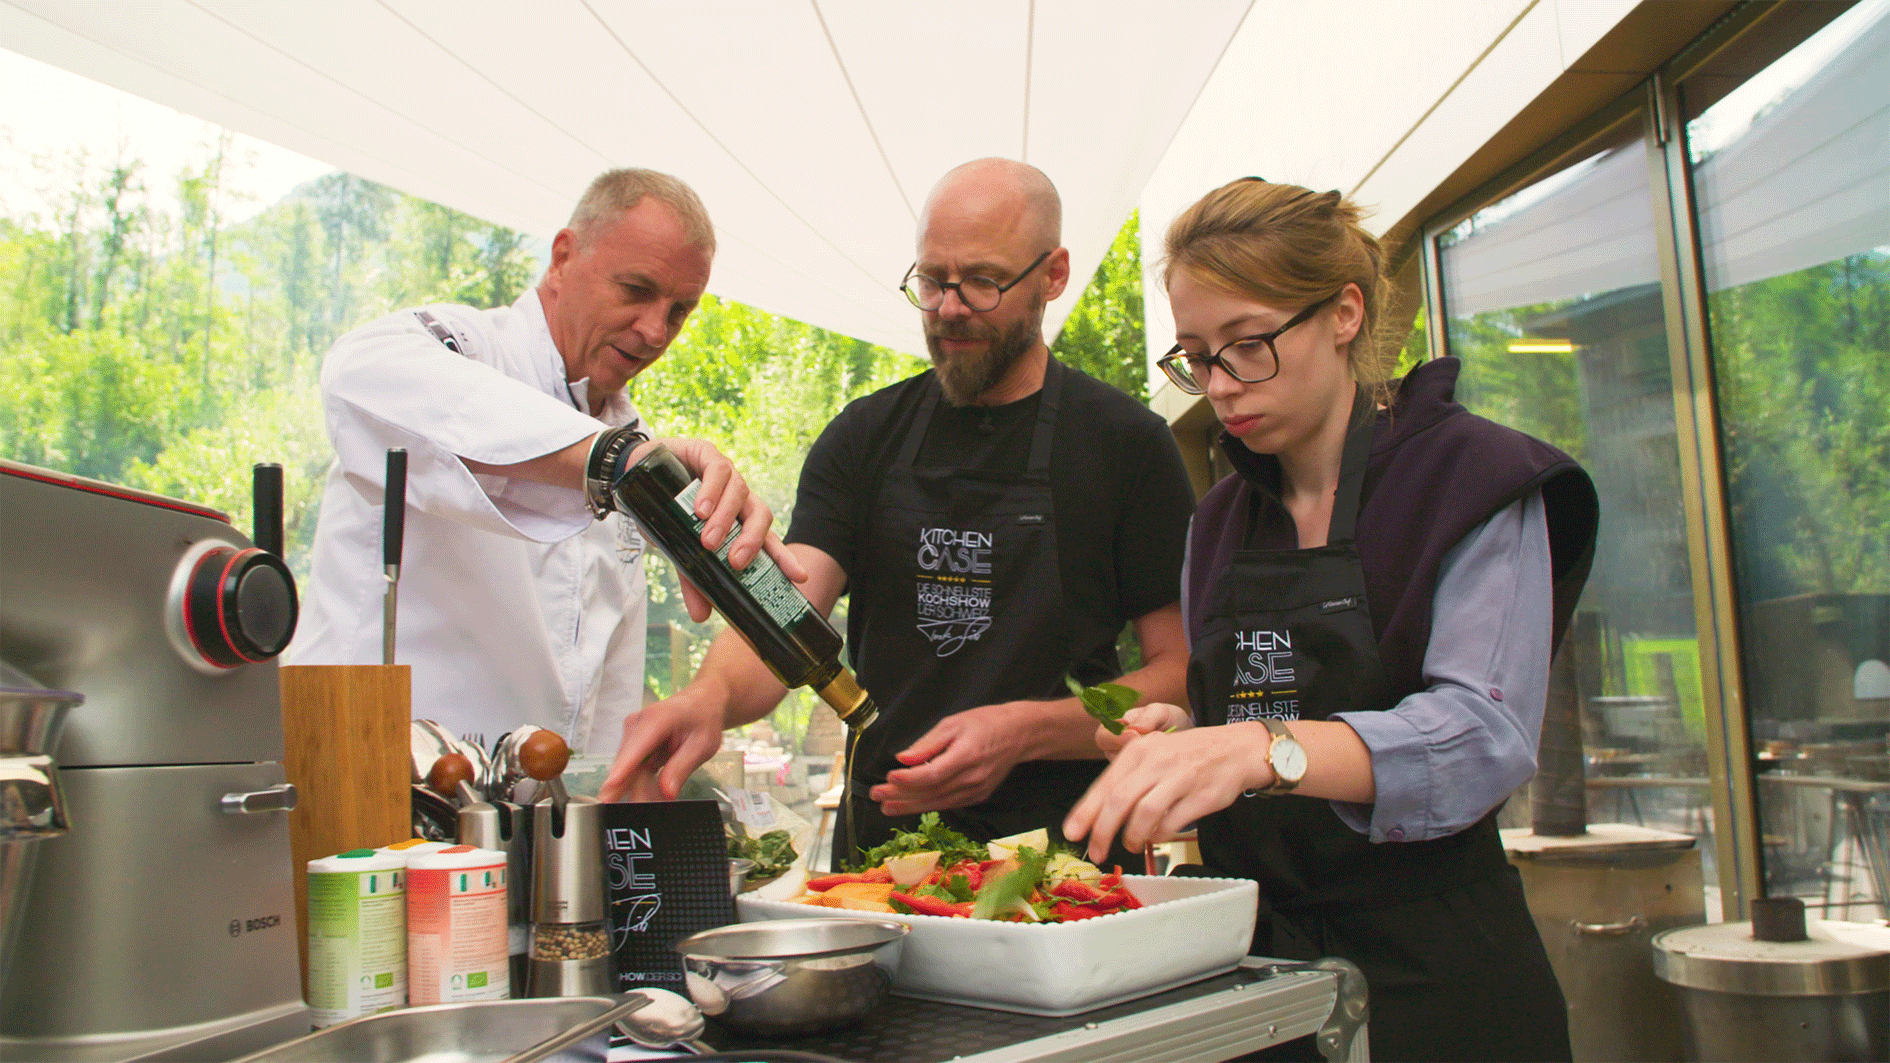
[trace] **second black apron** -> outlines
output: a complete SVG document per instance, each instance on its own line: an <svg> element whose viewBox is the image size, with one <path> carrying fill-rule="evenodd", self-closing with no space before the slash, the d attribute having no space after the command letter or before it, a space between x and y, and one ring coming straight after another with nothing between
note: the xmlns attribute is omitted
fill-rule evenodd
<svg viewBox="0 0 1890 1063"><path fill-rule="evenodd" d="M881 707L880 719L863 733L853 759L853 796L840 811L834 849L839 866L851 823L860 850L879 845L896 829L914 829L918 817L887 818L867 794L901 764L894 758L945 718L966 709L1011 701L1068 696L1063 677L1102 646L1113 647L1117 626L1071 609L1062 585L1057 545L1060 529L1048 470L1066 371L1053 357L1048 362L1027 462L1022 473L960 468L914 467L942 392L932 377L895 462L883 480L856 572L849 575L853 610L867 609L868 622L849 650L859 678ZM990 839L1046 826L1055 836L1065 814L1105 765L1099 760L1020 762L986 802L940 813L943 822L975 839ZM1088 684L1115 677L1112 673L1076 676Z"/></svg>
<svg viewBox="0 0 1890 1063"><path fill-rule="evenodd" d="M1252 953L1304 961L1335 954L1364 969L1370 994L1372 1055L1384 1059L1568 1059L1564 1002L1496 830L1494 811L1465 831L1431 841L1374 843L1341 821L1325 799L1291 795L1247 795L1199 822L1199 845L1209 873L1256 879L1262 887ZM1200 636L1191 647L1189 691L1197 727L1262 719L1327 720L1337 713L1390 710L1396 702L1381 664L1355 533L1374 426L1359 408L1347 439L1326 547L1237 550L1204 610ZM1244 513L1251 547L1256 514Z"/></svg>

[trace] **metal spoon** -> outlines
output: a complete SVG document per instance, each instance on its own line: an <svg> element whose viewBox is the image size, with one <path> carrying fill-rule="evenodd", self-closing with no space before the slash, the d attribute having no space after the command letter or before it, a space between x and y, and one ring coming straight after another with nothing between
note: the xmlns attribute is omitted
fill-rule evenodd
<svg viewBox="0 0 1890 1063"><path fill-rule="evenodd" d="M705 1018L690 1000L671 991L655 988L641 988L628 995L642 994L650 1002L617 1022L619 1029L634 1042L643 1047L653 1049L684 1048L698 1055L713 1054L716 1050L698 1038L705 1028Z"/></svg>

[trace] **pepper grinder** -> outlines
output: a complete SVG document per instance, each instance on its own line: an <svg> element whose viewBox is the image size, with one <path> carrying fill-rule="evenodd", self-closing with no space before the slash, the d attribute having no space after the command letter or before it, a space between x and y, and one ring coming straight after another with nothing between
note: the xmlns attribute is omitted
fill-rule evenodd
<svg viewBox="0 0 1890 1063"><path fill-rule="evenodd" d="M532 808L532 884L527 997L590 996L609 994L613 989L609 927L606 920L603 887L601 804L589 797L568 795L560 778L570 752L560 738L554 748L521 759L527 774L546 783L551 795L538 801Z"/></svg>
<svg viewBox="0 0 1890 1063"><path fill-rule="evenodd" d="M461 844L505 852L507 857L508 911L508 950L510 954L511 982L516 994L523 994L528 983L528 962L531 874L531 809L494 797L486 801L466 800L458 812L458 840ZM476 798L476 794L466 790L461 796Z"/></svg>

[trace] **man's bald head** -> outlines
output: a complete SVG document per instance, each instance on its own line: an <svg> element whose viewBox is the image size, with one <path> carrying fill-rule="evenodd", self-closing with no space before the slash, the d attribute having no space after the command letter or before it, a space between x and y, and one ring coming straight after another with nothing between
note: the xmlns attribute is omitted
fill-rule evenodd
<svg viewBox="0 0 1890 1063"><path fill-rule="evenodd" d="M935 221L946 223L973 218L996 223L1029 243L1032 253L1061 246L1061 198L1047 175L1030 164L1002 158L985 158L963 164L946 173L929 194L921 217L920 240Z"/></svg>

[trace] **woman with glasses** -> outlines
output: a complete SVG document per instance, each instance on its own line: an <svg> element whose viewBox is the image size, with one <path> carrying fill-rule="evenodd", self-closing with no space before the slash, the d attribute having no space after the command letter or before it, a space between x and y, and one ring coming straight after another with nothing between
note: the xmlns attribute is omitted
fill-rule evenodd
<svg viewBox="0 0 1890 1063"><path fill-rule="evenodd" d="M1363 968L1369 989L1371 1054L1382 1059L1569 1059L1565 1005L1496 828L1495 809L1532 774L1552 652L1571 615L1592 558L1597 509L1591 482L1570 457L1538 441L1470 414L1452 400L1457 360L1427 361L1395 384L1377 333L1385 291L1379 246L1341 195L1248 179L1214 190L1178 217L1167 232L1165 275L1179 342L1159 363L1177 387L1207 397L1224 429L1219 441L1235 471L1202 499L1191 528L1182 603L1190 643L1189 710L1165 704L1131 710L1123 736L1097 735L1113 762L1069 815L1064 831L1099 853L1118 834L1132 848L1197 825L1205 875L1254 878L1262 889L1253 953L1299 959L1340 955Z"/></svg>

